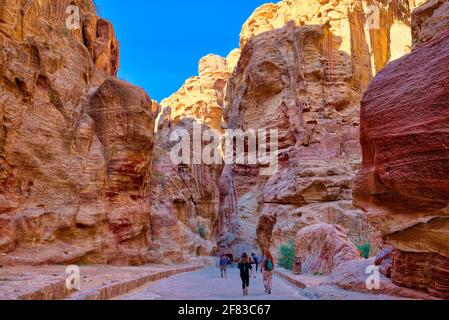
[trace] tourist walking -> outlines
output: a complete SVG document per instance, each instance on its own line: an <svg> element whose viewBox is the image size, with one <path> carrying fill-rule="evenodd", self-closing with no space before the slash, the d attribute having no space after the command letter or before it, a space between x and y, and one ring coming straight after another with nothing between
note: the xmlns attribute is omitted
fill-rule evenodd
<svg viewBox="0 0 449 320"><path fill-rule="evenodd" d="M240 274L242 282L243 295L245 296L249 295L250 276L250 272L252 268L251 260L246 253L243 253L242 257L238 265L239 271L240 269Z"/></svg>
<svg viewBox="0 0 449 320"><path fill-rule="evenodd" d="M230 261L229 257L224 254L222 254L220 258L219 264L221 273L221 278L223 278L227 279L227 269Z"/></svg>
<svg viewBox="0 0 449 320"><path fill-rule="evenodd" d="M273 272L275 265L274 259L270 251L268 249L265 253L265 256L262 262L262 264L261 271L263 275L263 279L265 288L265 292L268 294L272 294L272 286Z"/></svg>
<svg viewBox="0 0 449 320"><path fill-rule="evenodd" d="M259 262L260 264L259 257L254 253L252 253L252 259L254 266L255 264L255 269L254 278L256 278L256 276L259 270Z"/></svg>

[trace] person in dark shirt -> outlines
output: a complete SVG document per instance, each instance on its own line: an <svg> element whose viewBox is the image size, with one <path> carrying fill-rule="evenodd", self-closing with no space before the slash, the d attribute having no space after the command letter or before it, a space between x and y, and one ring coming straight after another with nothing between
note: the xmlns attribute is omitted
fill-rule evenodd
<svg viewBox="0 0 449 320"><path fill-rule="evenodd" d="M222 254L219 262L221 274L221 278L223 278L227 279L227 269L230 261L229 257L223 254Z"/></svg>
<svg viewBox="0 0 449 320"><path fill-rule="evenodd" d="M253 263L255 266L255 273L256 275L259 270L259 262L260 264L259 257L254 253L251 254Z"/></svg>
<svg viewBox="0 0 449 320"><path fill-rule="evenodd" d="M242 280L242 284L243 294L245 296L249 295L250 276L250 272L252 269L251 259L249 257L246 253L243 253L242 257L239 264L238 263L238 267L240 271L240 276Z"/></svg>

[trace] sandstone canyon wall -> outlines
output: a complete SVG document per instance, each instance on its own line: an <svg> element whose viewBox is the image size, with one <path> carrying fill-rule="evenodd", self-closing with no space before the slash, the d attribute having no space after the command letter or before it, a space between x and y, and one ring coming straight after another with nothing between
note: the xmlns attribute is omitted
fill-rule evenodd
<svg viewBox="0 0 449 320"><path fill-rule="evenodd" d="M119 62L119 45L110 22L97 17L91 0L26 1L0 0L0 265L79 263L141 264L149 262L180 263L213 253L217 247L232 254L272 247L274 252L280 244L294 238L302 228L323 223L337 226L328 232L340 240L351 257L355 252L343 233L348 232L353 242L378 239L362 211L352 205L353 180L361 162L359 138L359 111L362 94L375 75L389 62L409 52L411 47L410 10L422 1L350 0L287 0L259 7L242 27L240 46L225 58L210 54L200 60L198 76L188 79L179 91L158 104L141 89L116 79ZM225 129L277 129L279 134L278 171L270 177L259 174L263 165L175 165L170 161L171 133L177 129L191 130L194 123L204 130L211 128L225 136ZM425 198L416 219L408 220L417 209L407 209L406 218L391 219L401 227L386 232L382 225L375 224L399 248L397 261L405 268L411 259L405 252L415 255L424 251L444 273L447 254L438 247L437 231L444 225L444 182L430 179L436 189L413 195L412 199ZM447 2L435 0L416 9L413 28L415 53L447 25ZM66 9L72 3L81 9L82 24L78 30L65 29ZM371 27L367 8L374 3L379 11L379 24ZM410 238L417 233L430 235L421 248ZM360 179L357 204L369 203ZM372 85L373 91L387 89L380 76ZM331 258L315 269L334 269ZM305 242L304 254L316 244ZM396 281L405 283L398 267ZM363 131L362 142L369 141L368 131ZM388 185L394 191L406 184ZM421 80L430 87L433 77ZM428 200L435 190L438 201ZM410 221L427 222L415 227ZM436 281L433 287L444 286L444 282ZM369 172L366 159L363 172ZM401 81L393 84L400 90ZM417 93L411 100L420 101Z"/></svg>
<svg viewBox="0 0 449 320"><path fill-rule="evenodd" d="M174 164L171 159L171 152L178 141L171 141L172 132L183 130L189 137L193 137L194 126L198 126L201 134L210 127L191 118L176 121L171 120L171 108L166 108L160 119L158 130L155 137L154 164L152 173L150 198L151 208L151 222L150 226L153 245L151 249L152 255L156 261L167 263L177 263L194 260L202 256L210 256L216 248L216 234L218 226L219 214L218 206L219 192L217 183L222 171L222 165L193 164L193 154L191 154L189 163ZM216 136L220 136L219 131Z"/></svg>
<svg viewBox="0 0 449 320"><path fill-rule="evenodd" d="M449 95L448 71L449 67L449 1L430 1L415 10L413 15L414 49L412 53L388 65L372 82L362 101L361 124L361 141L363 149L363 166L357 178L354 191L355 204L365 210L370 221L381 231L383 236L395 248L389 258L392 281L400 285L425 290L436 297L449 298L449 165L448 131Z"/></svg>
<svg viewBox="0 0 449 320"><path fill-rule="evenodd" d="M189 78L178 91L161 102L161 107L170 109L170 118L175 124L183 119L190 118L202 123L216 130L222 131L223 112L224 104L225 89L227 82L231 75L237 62L240 53L239 49L235 49L225 58L211 54L204 57L199 61L199 75Z"/></svg>
<svg viewBox="0 0 449 320"><path fill-rule="evenodd" d="M230 129L277 129L279 133L279 169L274 175L266 177L259 174L260 164L255 166L243 165L226 166L221 180L222 190L220 207L223 217L219 232L219 245L225 250L230 250L237 254L273 245L273 252L282 243L295 238L297 232L307 226L319 223L338 224L347 229L353 241L375 241L376 235L360 210L355 209L352 204L352 184L361 160L359 141L359 110L361 97L372 77L390 61L410 51L411 44L410 7L408 1L284 1L274 4L266 4L257 9L244 25L241 34L241 57L227 85L224 119ZM366 5L375 4L379 10L378 26L367 26Z"/></svg>
<svg viewBox="0 0 449 320"><path fill-rule="evenodd" d="M91 0L26 1L0 0L0 265L80 263L140 264L150 261L149 250L150 240L149 233L150 213L148 201L152 160L154 122L158 110L144 91L129 84L115 79L119 63L119 47L111 23L96 16ZM66 28L66 7L71 4L79 7L82 20L80 28L71 31Z"/></svg>

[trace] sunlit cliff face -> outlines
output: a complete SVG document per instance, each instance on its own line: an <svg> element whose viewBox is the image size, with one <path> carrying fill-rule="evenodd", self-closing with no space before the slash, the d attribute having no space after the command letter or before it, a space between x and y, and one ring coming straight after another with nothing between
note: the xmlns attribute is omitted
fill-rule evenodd
<svg viewBox="0 0 449 320"><path fill-rule="evenodd" d="M279 170L267 177L260 176L256 167L236 165L231 172L233 186L229 187L229 178L221 196L229 198L222 203L223 212L228 216L227 221L231 226L228 232L237 232L229 237L242 247L255 245L244 239L267 239L268 235L254 235L254 226L258 224L260 216L278 214L278 225L274 231L276 241L283 241L288 237L294 236L301 226L306 226L312 222L341 220L332 212L341 212L340 208L325 210L311 205L324 202L347 201L346 207L350 207L351 193L351 183L354 168L360 160L358 141L358 117L360 93L352 88L359 81L353 71L351 57L339 49L342 39L323 26L309 26L297 27L293 22L282 28L266 32L252 38L244 48L238 65L228 84L225 106L225 120L230 128L279 130ZM304 211L304 217L291 215L300 210ZM272 233L269 229L260 228L261 232ZM297 219L293 225L290 219ZM239 224L238 229L231 224Z"/></svg>

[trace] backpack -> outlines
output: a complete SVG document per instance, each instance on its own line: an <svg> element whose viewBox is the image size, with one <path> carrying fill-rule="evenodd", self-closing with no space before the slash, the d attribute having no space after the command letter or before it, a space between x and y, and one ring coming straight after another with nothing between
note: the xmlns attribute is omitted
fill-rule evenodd
<svg viewBox="0 0 449 320"><path fill-rule="evenodd" d="M265 269L268 271L272 271L273 269L273 263L272 261L267 259L265 265Z"/></svg>

